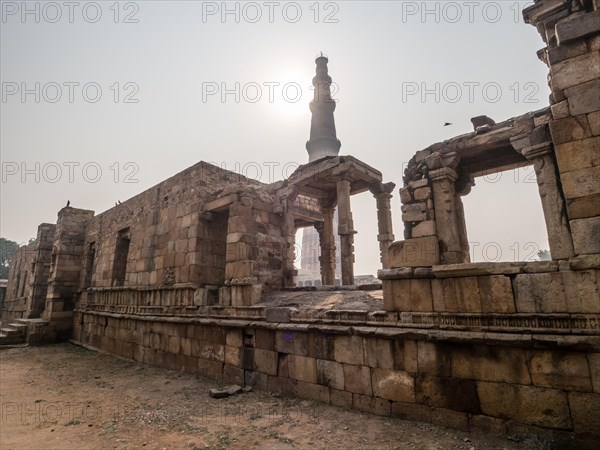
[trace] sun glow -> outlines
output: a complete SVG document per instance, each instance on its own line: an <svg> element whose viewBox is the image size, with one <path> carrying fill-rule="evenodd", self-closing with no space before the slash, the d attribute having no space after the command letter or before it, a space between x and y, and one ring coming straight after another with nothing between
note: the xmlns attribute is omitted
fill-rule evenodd
<svg viewBox="0 0 600 450"><path fill-rule="evenodd" d="M279 73L269 87L270 89L268 100L273 111L280 117L297 119L301 117L310 115L309 106L308 106L313 94L312 87L306 75L299 70L290 70Z"/></svg>

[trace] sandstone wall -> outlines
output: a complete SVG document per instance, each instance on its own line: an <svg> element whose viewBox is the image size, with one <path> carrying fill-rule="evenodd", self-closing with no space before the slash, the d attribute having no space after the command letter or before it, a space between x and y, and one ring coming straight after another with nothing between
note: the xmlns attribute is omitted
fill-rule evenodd
<svg viewBox="0 0 600 450"><path fill-rule="evenodd" d="M219 382L247 384L256 388L323 402L376 414L434 423L464 430L479 430L521 438L533 435L567 446L579 445L592 448L598 436L597 422L600 415L600 344L598 337L574 336L560 341L543 334L525 334L506 337L492 333L477 333L370 326L366 323L354 326L268 323L263 321L223 320L212 318L172 318L88 312L77 312L75 319L75 341L145 363L204 376Z"/></svg>

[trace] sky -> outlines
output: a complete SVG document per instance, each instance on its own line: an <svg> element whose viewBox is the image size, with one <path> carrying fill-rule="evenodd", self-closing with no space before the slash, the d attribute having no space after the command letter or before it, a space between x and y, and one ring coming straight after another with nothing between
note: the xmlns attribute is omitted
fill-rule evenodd
<svg viewBox="0 0 600 450"><path fill-rule="evenodd" d="M351 155L382 171L384 179L398 185L391 203L396 240L403 239L399 194L404 167L415 152L437 142L472 131L471 117L484 114L499 121L548 106L547 68L535 55L544 45L535 28L523 23L521 12L532 1L470 1L208 2L193 1L79 2L1 2L0 56L1 101L0 108L0 157L3 171L0 187L0 236L22 243L29 240L42 222L55 223L58 210L70 200L72 206L101 212L202 160L268 183L282 179L309 158L304 146L309 137L311 88L316 56L322 51L329 57L329 73L334 81L333 96L337 101L335 117L341 155ZM533 169L526 168L478 179L469 196L463 197L472 261L535 260L537 250L549 248ZM374 274L379 266L375 199L368 192L351 198L355 225L355 274Z"/></svg>

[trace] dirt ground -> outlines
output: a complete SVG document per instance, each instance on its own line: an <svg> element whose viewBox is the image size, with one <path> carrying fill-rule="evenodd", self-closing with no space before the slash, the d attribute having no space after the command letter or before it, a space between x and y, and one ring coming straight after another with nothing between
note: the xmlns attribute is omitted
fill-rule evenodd
<svg viewBox="0 0 600 450"><path fill-rule="evenodd" d="M525 448L522 444L498 438L449 430L430 425L368 415L304 400L283 398L268 393L255 391L224 399L211 399L207 390L215 386L214 382L181 373L143 365L69 344L51 346L11 348L0 350L0 389L1 399L0 446L1 450L18 449L297 449L503 449Z"/></svg>

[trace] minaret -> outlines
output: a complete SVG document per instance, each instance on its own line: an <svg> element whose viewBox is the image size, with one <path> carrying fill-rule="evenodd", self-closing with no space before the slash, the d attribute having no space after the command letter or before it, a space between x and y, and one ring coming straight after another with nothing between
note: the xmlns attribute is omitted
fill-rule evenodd
<svg viewBox="0 0 600 450"><path fill-rule="evenodd" d="M309 154L309 163L327 156L337 156L341 146L341 142L337 139L333 112L334 113L336 106L336 102L331 98L330 91L332 80L328 73L327 62L328 64L328 58L322 54L315 59L316 67L316 74L312 81L314 88L314 98L310 104L310 109L312 113L310 135L310 139L306 144L306 148Z"/></svg>
<svg viewBox="0 0 600 450"><path fill-rule="evenodd" d="M331 78L328 74L328 58L322 54L315 60L316 66L316 74L312 81L314 88L314 98L309 105L312 113L310 139L306 144L306 148L309 154L309 163L328 156L337 156L342 143L337 139L334 118L333 114L337 105L330 95ZM320 266L319 258L320 254L319 236L315 228L309 227L303 229L301 268L301 277L303 285L307 280L310 286L321 283ZM339 249L341 248L339 235L336 234L336 268L335 275L338 281L341 277L341 266ZM334 230L338 225L337 209L334 218Z"/></svg>

